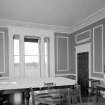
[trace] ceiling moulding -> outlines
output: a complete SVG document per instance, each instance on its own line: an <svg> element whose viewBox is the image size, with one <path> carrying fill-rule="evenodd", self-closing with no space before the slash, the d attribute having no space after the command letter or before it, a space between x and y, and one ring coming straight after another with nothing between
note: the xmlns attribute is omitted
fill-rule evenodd
<svg viewBox="0 0 105 105"><path fill-rule="evenodd" d="M71 27L71 31L72 29L71 33L72 33L76 31L89 25L104 18L105 18L105 7L101 9L100 9L94 13L90 15L86 18L77 24L76 24L72 26Z"/></svg>
<svg viewBox="0 0 105 105"><path fill-rule="evenodd" d="M0 19L0 26L11 26L9 25L14 26L20 26L30 28L35 28L48 30L52 30L56 32L63 32L70 33L71 32L71 28L70 27L60 26L53 25L41 24L29 22L23 21L14 20L4 19Z"/></svg>

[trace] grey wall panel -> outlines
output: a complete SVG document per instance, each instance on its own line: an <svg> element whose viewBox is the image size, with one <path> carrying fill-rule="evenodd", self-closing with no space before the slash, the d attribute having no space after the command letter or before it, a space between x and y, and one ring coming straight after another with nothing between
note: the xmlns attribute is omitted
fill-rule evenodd
<svg viewBox="0 0 105 105"><path fill-rule="evenodd" d="M67 39L65 38L62 38L58 39L57 43L58 41L58 47L59 45L58 50L58 68L59 70L66 69L67 69Z"/></svg>
<svg viewBox="0 0 105 105"><path fill-rule="evenodd" d="M76 74L75 65L75 41L73 36L70 36L70 45L69 43L70 47L69 45L70 51L69 50L70 54L70 61L69 59L70 65L70 73L72 74Z"/></svg>
<svg viewBox="0 0 105 105"><path fill-rule="evenodd" d="M93 27L94 31L94 34L93 32L94 36L94 66L95 64L94 72L102 72L103 71L102 68L102 37L103 31L102 33L103 29L102 31L102 26L97 27L97 25L94 29Z"/></svg>
<svg viewBox="0 0 105 105"><path fill-rule="evenodd" d="M103 68L105 74L105 22L103 25L103 65L104 67Z"/></svg>
<svg viewBox="0 0 105 105"><path fill-rule="evenodd" d="M5 33L1 32L0 33L0 73L4 73L5 71L5 48L4 50L5 44L5 39L4 41L5 37Z"/></svg>
<svg viewBox="0 0 105 105"><path fill-rule="evenodd" d="M61 75L66 74L67 74L71 72L71 67L70 69L71 66L69 62L67 61L70 61L70 57L71 59L70 55L71 56L69 48L70 48L70 42L69 35L65 33L55 33L55 74L63 74Z"/></svg>
<svg viewBox="0 0 105 105"><path fill-rule="evenodd" d="M9 77L9 45L8 32L8 28L5 27L3 28L4 27L0 28L0 32L4 32L5 38L5 72L4 73L0 73L0 77ZM3 63L3 61L0 61L1 62ZM0 52L1 52L1 51L0 50Z"/></svg>

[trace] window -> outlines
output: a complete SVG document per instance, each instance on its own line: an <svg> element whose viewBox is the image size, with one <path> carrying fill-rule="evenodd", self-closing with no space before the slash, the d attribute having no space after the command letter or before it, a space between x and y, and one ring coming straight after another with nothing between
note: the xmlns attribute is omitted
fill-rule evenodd
<svg viewBox="0 0 105 105"><path fill-rule="evenodd" d="M50 72L48 71L50 71L50 67L49 56L49 38L45 38L44 41L45 53L45 71L46 77L49 77L50 76Z"/></svg>
<svg viewBox="0 0 105 105"><path fill-rule="evenodd" d="M20 56L19 51L19 35L14 35L13 40L14 38L14 64L18 64L20 61L20 59L19 54Z"/></svg>
<svg viewBox="0 0 105 105"><path fill-rule="evenodd" d="M14 44L13 48L15 49L13 49L14 53L13 51L14 65L13 75L16 79L18 78L35 79L43 77L49 77L50 72L49 67L49 38L45 37L47 38L42 39L43 40L45 40L41 42L41 39L42 38L35 36L22 36L15 34L13 37L13 44Z"/></svg>
<svg viewBox="0 0 105 105"><path fill-rule="evenodd" d="M25 75L26 77L39 78L40 76L40 39L35 37L31 37L25 36L24 39L24 55L25 63L24 61L25 65L24 64L25 67Z"/></svg>
<svg viewBox="0 0 105 105"><path fill-rule="evenodd" d="M15 77L19 77L20 73L19 70L20 72L20 40L19 35L15 35L13 36L14 46L14 75Z"/></svg>

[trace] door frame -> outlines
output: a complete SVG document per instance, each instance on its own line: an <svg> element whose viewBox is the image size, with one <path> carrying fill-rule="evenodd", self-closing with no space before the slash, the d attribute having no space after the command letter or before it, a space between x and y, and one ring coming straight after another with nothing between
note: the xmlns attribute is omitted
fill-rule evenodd
<svg viewBox="0 0 105 105"><path fill-rule="evenodd" d="M79 45L75 47L75 63L76 67L75 65L76 69L76 81L78 81L78 77L77 64L78 64L77 61L77 54L79 53L88 52L89 54L88 58L89 60L89 64L88 62L89 66L88 64L89 70L88 74L89 72L89 78L91 78L91 43L87 43L85 44Z"/></svg>

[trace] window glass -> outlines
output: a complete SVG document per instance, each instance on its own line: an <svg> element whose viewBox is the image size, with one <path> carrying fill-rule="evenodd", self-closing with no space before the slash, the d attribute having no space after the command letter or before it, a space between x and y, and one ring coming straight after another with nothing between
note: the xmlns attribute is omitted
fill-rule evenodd
<svg viewBox="0 0 105 105"><path fill-rule="evenodd" d="M19 45L20 47L19 43L20 45L20 40L19 35L15 35L13 36L14 48L14 73L15 77L18 77L19 76L20 64L20 49Z"/></svg>
<svg viewBox="0 0 105 105"><path fill-rule="evenodd" d="M34 78L39 78L40 76L40 39L35 37L29 37L25 36L24 39L24 53L25 63L24 61L25 65L25 76L31 78L29 77Z"/></svg>
<svg viewBox="0 0 105 105"><path fill-rule="evenodd" d="M49 63L50 65L49 58L49 38L45 38L44 41L45 54L45 60L44 58L45 64L45 74L47 77L50 76L50 70Z"/></svg>

